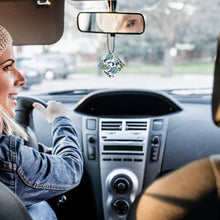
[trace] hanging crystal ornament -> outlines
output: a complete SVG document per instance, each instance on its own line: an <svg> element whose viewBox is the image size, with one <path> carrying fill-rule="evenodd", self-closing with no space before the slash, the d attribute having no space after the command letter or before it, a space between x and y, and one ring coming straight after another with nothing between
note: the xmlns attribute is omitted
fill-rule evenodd
<svg viewBox="0 0 220 220"><path fill-rule="evenodd" d="M115 42L115 36L112 36L113 40L113 46L112 50L110 50L109 43L109 35L107 35L107 45L109 54L102 60L99 62L98 66L104 73L110 77L114 77L116 73L117 73L126 65L114 54Z"/></svg>

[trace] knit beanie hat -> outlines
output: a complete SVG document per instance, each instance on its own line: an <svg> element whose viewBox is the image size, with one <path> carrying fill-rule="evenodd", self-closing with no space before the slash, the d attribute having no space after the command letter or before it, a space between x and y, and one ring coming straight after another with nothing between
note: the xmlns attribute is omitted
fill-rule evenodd
<svg viewBox="0 0 220 220"><path fill-rule="evenodd" d="M11 45L13 41L12 40L11 36L7 30L3 27L0 25L0 57L2 54L6 49L9 45L10 43Z"/></svg>

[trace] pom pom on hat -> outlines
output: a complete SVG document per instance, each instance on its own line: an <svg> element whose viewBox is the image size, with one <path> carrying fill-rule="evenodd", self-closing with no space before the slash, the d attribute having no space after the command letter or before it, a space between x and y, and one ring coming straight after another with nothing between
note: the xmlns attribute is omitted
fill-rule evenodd
<svg viewBox="0 0 220 220"><path fill-rule="evenodd" d="M0 24L0 57L2 54L10 44L12 44L13 41L12 40L11 36L7 30L3 27Z"/></svg>

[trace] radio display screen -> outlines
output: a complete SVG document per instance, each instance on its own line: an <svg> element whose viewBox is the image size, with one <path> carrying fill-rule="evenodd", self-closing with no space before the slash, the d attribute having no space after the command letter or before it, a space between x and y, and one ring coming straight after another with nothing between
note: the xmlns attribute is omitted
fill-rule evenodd
<svg viewBox="0 0 220 220"><path fill-rule="evenodd" d="M107 151L143 151L143 146L137 145L104 145L104 150Z"/></svg>

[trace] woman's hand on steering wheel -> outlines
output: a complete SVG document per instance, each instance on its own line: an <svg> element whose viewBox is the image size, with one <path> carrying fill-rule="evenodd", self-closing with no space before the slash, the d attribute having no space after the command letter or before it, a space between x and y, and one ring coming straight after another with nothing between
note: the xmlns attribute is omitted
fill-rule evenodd
<svg viewBox="0 0 220 220"><path fill-rule="evenodd" d="M35 102L33 103L33 107L40 111L45 117L47 121L51 124L53 123L54 119L60 116L67 116L67 112L65 108L61 102L51 101L50 100L47 104L47 107L46 107L41 104L37 102Z"/></svg>

